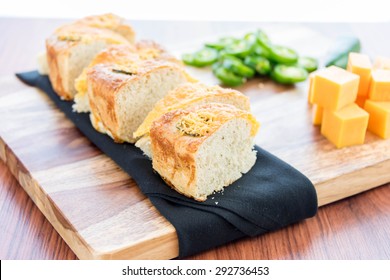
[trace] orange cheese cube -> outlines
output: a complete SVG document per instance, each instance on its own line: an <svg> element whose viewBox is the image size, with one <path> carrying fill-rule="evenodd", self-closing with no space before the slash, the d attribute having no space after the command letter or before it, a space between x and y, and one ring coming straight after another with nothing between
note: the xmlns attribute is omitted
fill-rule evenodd
<svg viewBox="0 0 390 280"><path fill-rule="evenodd" d="M338 148L355 145L362 144L364 143L369 118L369 114L357 105L353 103L345 107L338 111L324 110L322 122L321 133Z"/></svg>
<svg viewBox="0 0 390 280"><path fill-rule="evenodd" d="M316 104L315 103L312 109L312 121L313 125L321 125L323 116L323 108L319 106Z"/></svg>
<svg viewBox="0 0 390 280"><path fill-rule="evenodd" d="M370 59L367 55L356 53L349 53L348 63L347 68L347 70L355 74L359 75L360 78L358 90L358 96L362 96L366 97L368 94L369 87L370 85L372 65Z"/></svg>
<svg viewBox="0 0 390 280"><path fill-rule="evenodd" d="M364 108L364 105L367 99L366 97L362 96L358 96L355 102L359 107Z"/></svg>
<svg viewBox="0 0 390 280"><path fill-rule="evenodd" d="M343 69L335 66L331 66L327 68L317 72L314 78L315 87L313 88L312 97L313 103L317 104L325 109L329 110L334 111L338 110L347 105L353 103L356 99L358 90L359 82L359 76Z"/></svg>
<svg viewBox="0 0 390 280"><path fill-rule="evenodd" d="M377 70L373 70L371 80L369 92L369 99L373 100L374 101L390 101L390 70L386 70L381 69Z"/></svg>
<svg viewBox="0 0 390 280"><path fill-rule="evenodd" d="M376 57L375 61L374 62L373 68L376 69L383 69L390 70L390 58L384 57Z"/></svg>
<svg viewBox="0 0 390 280"><path fill-rule="evenodd" d="M369 119L368 130L377 135L385 139L390 138L390 102L379 102L375 101L367 100L365 104L365 110L369 113L370 117Z"/></svg>
<svg viewBox="0 0 390 280"><path fill-rule="evenodd" d="M313 73L309 75L309 83L308 98L308 102L311 104L313 104L313 98L314 84L315 80L314 78L315 74Z"/></svg>

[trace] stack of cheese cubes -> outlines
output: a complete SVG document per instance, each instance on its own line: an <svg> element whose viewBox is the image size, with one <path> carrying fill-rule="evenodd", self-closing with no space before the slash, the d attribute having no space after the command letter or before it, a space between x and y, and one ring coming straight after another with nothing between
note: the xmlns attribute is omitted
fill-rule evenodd
<svg viewBox="0 0 390 280"><path fill-rule="evenodd" d="M356 53L350 53L348 63L347 70L335 66L331 66L313 73L310 78L309 97L309 101L313 106L313 124L317 125L321 125L321 133L338 148L360 144L364 143L367 128L372 132L383 138L390 138L390 59L381 57L376 60L373 67L368 56Z"/></svg>

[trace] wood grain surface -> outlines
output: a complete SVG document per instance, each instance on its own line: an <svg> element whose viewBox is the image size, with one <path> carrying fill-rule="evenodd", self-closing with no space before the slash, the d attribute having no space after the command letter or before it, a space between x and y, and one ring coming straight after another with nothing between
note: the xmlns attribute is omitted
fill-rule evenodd
<svg viewBox="0 0 390 280"><path fill-rule="evenodd" d="M389 200L388 185L336 204L323 207L316 217L270 234L237 242L193 257L194 258L226 258L235 259L268 258L273 259L298 258L389 258L388 222L389 218ZM71 258L75 257L42 217L9 173L1 164L1 187L0 191L1 213L1 241L0 258ZM97 153L95 148L80 138L78 133L65 122L61 121L61 133L50 132L52 137L60 137L66 152L61 155L49 142L47 148L53 153L44 153L49 157L42 157L39 152L25 144L31 139L25 136L33 132L39 142L40 131L49 129L58 124L59 114L54 112L50 121L30 128L27 116L16 116L15 120L23 120L23 126L7 136L17 142L12 148L27 154L26 158L30 158L30 165L47 167L53 176L47 181L60 180L66 177L53 162L57 162L78 169L84 166L67 162L67 158L60 156L65 154L94 166L94 159L102 160ZM97 199L104 199L109 191L115 189L120 194L131 194L144 201L143 195L139 194L127 179L118 175L117 182L125 182L126 187L121 183L116 185L99 180L101 185L90 185L86 181L74 188L83 190L64 204L76 201L83 205L93 190L98 192ZM33 168L28 172L20 165L17 170L25 171L17 174L20 181L33 174L41 179L47 177L41 167ZM31 107L31 95L26 94L26 87L9 82L8 87L14 87L26 107ZM55 205L63 199L65 189L74 185L69 182L49 191L56 196ZM54 236L43 241L38 238L33 239L33 244L26 244L35 233L41 235L40 230L53 232L47 236ZM39 116L39 112L53 112L52 108L46 103L31 113L31 120ZM9 161L15 161L9 149L3 149L1 155ZM53 216L47 214L49 221L58 216L58 209L51 206L49 210ZM106 209L101 209L101 213L90 213L92 218L95 214L105 220L104 215L110 215ZM102 244L102 250L115 251L115 244ZM96 168L91 175L104 177L105 170ZM48 205L40 205L38 201L48 194L42 194L34 198L41 210ZM34 223L35 229L22 231L18 230L17 225L27 229L30 223ZM105 237L91 235L98 244L104 243ZM111 198L119 204L123 203L123 198L119 195ZM78 224L79 228L88 227L88 218ZM166 221L162 220L150 227L166 226ZM94 252L87 250L83 253L77 252L81 256L91 256ZM108 162L104 161L105 166L110 170L118 171ZM151 205L145 208L152 214L156 212ZM373 247L368 240L373 240L381 245ZM7 129L16 129L8 127L9 121L1 125ZM92 231L84 230L83 235L88 236ZM163 229L165 236L170 236L170 232ZM40 251L33 249L43 243ZM79 211L88 210L88 205L84 206ZM99 227L104 228L110 225L102 223ZM87 178L91 174L89 170L85 170ZM79 140L66 141L68 137ZM21 208L20 201L27 201ZM356 252L356 244L360 245L358 252ZM320 173L314 169L313 175ZM53 27L56 21L50 21ZM69 221L60 221L65 225ZM21 221L29 221L27 225ZM28 237L23 239L23 233ZM45 251L45 246L51 249ZM24 208L33 209L31 212ZM67 210L74 213L74 209ZM39 98L45 98L38 94ZM295 157L293 152L290 156ZM350 182L345 183L348 187Z"/></svg>

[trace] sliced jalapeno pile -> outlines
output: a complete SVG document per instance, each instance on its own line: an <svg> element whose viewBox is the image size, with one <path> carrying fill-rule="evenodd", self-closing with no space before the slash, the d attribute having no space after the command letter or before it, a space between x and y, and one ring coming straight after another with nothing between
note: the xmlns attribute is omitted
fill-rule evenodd
<svg viewBox="0 0 390 280"><path fill-rule="evenodd" d="M214 74L220 81L224 85L233 87L241 85L251 78L257 75L262 76L269 76L275 81L282 84L292 84L301 82L307 79L308 73L318 69L318 62L315 58L307 57L300 57L297 52L288 47L273 44L267 34L263 30L258 30L247 34L243 38L229 37L224 37L214 42L209 42L205 44L204 48L196 52L184 54L181 58L185 64L197 67L203 67L212 65L212 69Z"/></svg>

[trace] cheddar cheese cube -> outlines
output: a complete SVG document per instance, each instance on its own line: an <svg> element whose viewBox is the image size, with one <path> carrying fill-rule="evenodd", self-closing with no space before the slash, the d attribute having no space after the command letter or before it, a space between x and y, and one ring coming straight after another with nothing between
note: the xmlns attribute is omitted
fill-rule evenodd
<svg viewBox="0 0 390 280"><path fill-rule="evenodd" d="M359 107L364 108L364 105L367 99L366 97L362 96L358 96L355 102Z"/></svg>
<svg viewBox="0 0 390 280"><path fill-rule="evenodd" d="M374 101L390 101L390 70L377 69L372 71L372 75L371 80L369 92L369 99L373 100Z"/></svg>
<svg viewBox="0 0 390 280"><path fill-rule="evenodd" d="M390 70L390 58L379 56L381 57L376 57L375 61L374 62L373 68L376 69L381 69Z"/></svg>
<svg viewBox="0 0 390 280"><path fill-rule="evenodd" d="M357 53L353 53L351 52L348 59L347 70L353 73L358 75L360 78L358 90L358 96L362 96L366 97L368 94L370 84L371 76L372 65L370 59L367 55Z"/></svg>
<svg viewBox="0 0 390 280"><path fill-rule="evenodd" d="M314 78L315 87L313 88L312 97L312 102L328 110L333 111L338 110L347 105L355 102L357 95L359 83L359 76L336 66L332 66L317 72Z"/></svg>
<svg viewBox="0 0 390 280"><path fill-rule="evenodd" d="M390 137L390 102L382 102L367 100L364 109L368 112L370 116L368 126L368 130L382 138L386 139Z"/></svg>
<svg viewBox="0 0 390 280"><path fill-rule="evenodd" d="M321 133L338 148L355 145L362 144L364 143L369 118L369 114L358 106L359 105L353 103L337 111L324 110L322 122Z"/></svg>
<svg viewBox="0 0 390 280"><path fill-rule="evenodd" d="M312 121L313 125L321 125L323 116L323 108L319 106L316 104L314 104L312 108Z"/></svg>
<svg viewBox="0 0 390 280"><path fill-rule="evenodd" d="M308 98L308 102L311 104L313 104L313 96L314 86L315 86L314 84L315 80L314 78L315 74L313 73L309 75L309 83Z"/></svg>

